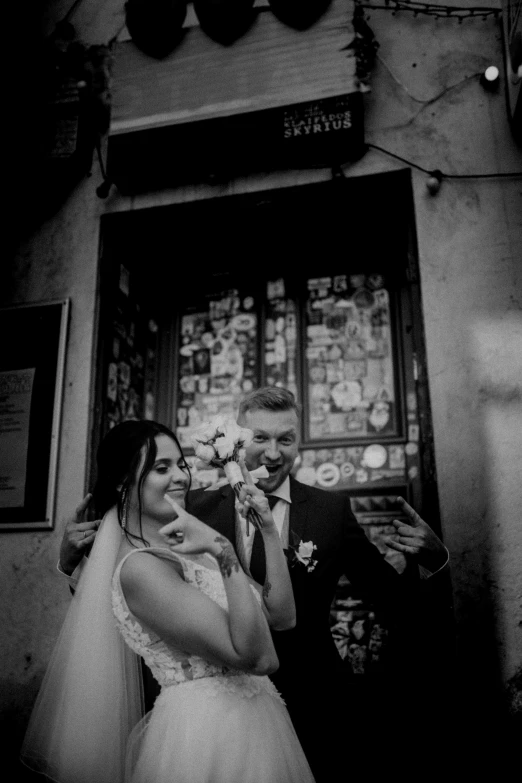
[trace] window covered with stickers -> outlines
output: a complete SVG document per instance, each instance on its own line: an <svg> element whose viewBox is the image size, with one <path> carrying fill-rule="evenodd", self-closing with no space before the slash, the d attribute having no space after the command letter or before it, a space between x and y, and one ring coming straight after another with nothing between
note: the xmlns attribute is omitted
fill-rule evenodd
<svg viewBox="0 0 522 783"><path fill-rule="evenodd" d="M253 290L232 287L211 293L205 302L199 302L182 313L180 324L180 342L178 352L178 369L176 417L176 432L183 448L191 448L191 434L201 422L209 420L219 414L235 417L241 396L258 386L259 378L258 366L259 360L258 338L259 334L258 300Z"/></svg>
<svg viewBox="0 0 522 783"><path fill-rule="evenodd" d="M303 311L304 350L303 355L304 443L318 448L304 448L301 455L302 462L295 475L302 483L317 484L323 488L354 489L363 486L406 482L405 445L391 441L403 438L404 426L400 401L404 381L401 377L401 340L398 331L399 324L398 301L395 280L389 275L370 271L356 274L340 273L307 278Z"/></svg>

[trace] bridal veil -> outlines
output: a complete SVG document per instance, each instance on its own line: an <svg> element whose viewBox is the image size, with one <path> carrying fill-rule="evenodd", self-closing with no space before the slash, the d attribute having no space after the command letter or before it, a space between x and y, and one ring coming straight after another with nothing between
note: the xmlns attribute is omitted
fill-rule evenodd
<svg viewBox="0 0 522 783"><path fill-rule="evenodd" d="M29 767L60 783L121 783L124 777L126 744L129 733L143 715L143 698L140 662L137 657L125 644L116 627L111 602L111 585L121 538L116 509L112 508L104 517L69 608L34 707L21 751L22 761Z"/></svg>

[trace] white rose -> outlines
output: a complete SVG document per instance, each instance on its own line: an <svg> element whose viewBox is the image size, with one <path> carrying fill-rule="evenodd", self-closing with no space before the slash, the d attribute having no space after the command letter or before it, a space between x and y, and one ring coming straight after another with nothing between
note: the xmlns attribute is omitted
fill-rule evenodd
<svg viewBox="0 0 522 783"><path fill-rule="evenodd" d="M216 452L213 446L202 443L197 443L195 446L195 453L198 458L203 462L208 464L215 458Z"/></svg>
<svg viewBox="0 0 522 783"><path fill-rule="evenodd" d="M234 442L229 438L224 436L220 436L215 440L214 447L220 459L225 459L232 456L234 451Z"/></svg>
<svg viewBox="0 0 522 783"><path fill-rule="evenodd" d="M241 428L239 438L244 448L246 448L252 444L254 434L252 430L247 428Z"/></svg>
<svg viewBox="0 0 522 783"><path fill-rule="evenodd" d="M204 422L193 432L192 439L193 443L206 443L210 440L215 437L215 428L212 423Z"/></svg>
<svg viewBox="0 0 522 783"><path fill-rule="evenodd" d="M218 415L212 419L211 423L210 423L213 429L214 433L217 433L217 431L223 432L226 425L228 418L223 415Z"/></svg>
<svg viewBox="0 0 522 783"><path fill-rule="evenodd" d="M234 443L238 442L241 431L241 429L233 419L229 418L225 422L221 429L225 437L230 438Z"/></svg>
<svg viewBox="0 0 522 783"><path fill-rule="evenodd" d="M307 542L300 542L298 550L296 554L298 558L301 562L306 563L311 559L313 552L316 547L311 541Z"/></svg>

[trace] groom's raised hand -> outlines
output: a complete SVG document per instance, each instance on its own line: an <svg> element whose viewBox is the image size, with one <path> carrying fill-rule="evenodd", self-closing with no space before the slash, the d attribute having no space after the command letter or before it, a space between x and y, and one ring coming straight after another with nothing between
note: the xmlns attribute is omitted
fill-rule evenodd
<svg viewBox="0 0 522 783"><path fill-rule="evenodd" d="M65 574L71 575L84 556L94 540L99 524L99 520L93 521L89 521L85 519L87 510L92 498L92 494L88 493L83 499L72 516L67 519L61 544L59 558L60 566Z"/></svg>
<svg viewBox="0 0 522 783"><path fill-rule="evenodd" d="M408 556L414 557L418 564L432 572L436 572L445 565L448 559L448 551L440 539L426 522L420 516L401 496L397 500L403 511L408 518L408 522L401 520L393 520L393 524L396 530L396 536L382 536L389 547Z"/></svg>

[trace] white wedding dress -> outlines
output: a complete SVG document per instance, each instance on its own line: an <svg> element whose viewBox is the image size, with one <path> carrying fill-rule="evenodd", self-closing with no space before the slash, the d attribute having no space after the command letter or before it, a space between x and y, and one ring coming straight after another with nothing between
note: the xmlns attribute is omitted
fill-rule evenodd
<svg viewBox="0 0 522 783"><path fill-rule="evenodd" d="M152 709L134 729L129 740L124 783L313 783L313 777L282 699L268 677L253 675L212 664L199 657L170 647L154 634L146 631L129 611L120 585L120 569L128 556L139 556L136 549L122 560L113 575L112 604L118 627L127 645L143 659L161 686L161 691ZM222 578L214 559L207 555L192 559L181 557L162 549L160 554L182 564L184 579L226 610L227 600Z"/></svg>

